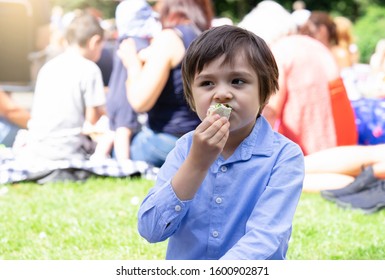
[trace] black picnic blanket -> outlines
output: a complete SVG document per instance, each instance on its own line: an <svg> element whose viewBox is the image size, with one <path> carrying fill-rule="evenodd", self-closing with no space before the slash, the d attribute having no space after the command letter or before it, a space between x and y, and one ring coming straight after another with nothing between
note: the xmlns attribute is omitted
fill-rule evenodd
<svg viewBox="0 0 385 280"><path fill-rule="evenodd" d="M65 179L78 181L87 179L91 175L107 177L140 177L148 179L155 179L158 171L158 169L142 161L127 160L122 162L119 162L113 159L95 160L59 160L53 161L21 160L14 156L11 149L5 148L0 148L0 185L26 181L34 181L40 183L55 181L65 180Z"/></svg>

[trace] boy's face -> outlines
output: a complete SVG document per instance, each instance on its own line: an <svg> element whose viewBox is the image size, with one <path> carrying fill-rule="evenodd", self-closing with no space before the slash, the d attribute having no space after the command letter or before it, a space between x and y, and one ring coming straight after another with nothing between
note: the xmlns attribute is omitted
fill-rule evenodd
<svg viewBox="0 0 385 280"><path fill-rule="evenodd" d="M192 85L192 93L198 115L202 121L206 116L209 106L218 103L229 104L232 108L232 112L230 118L230 132L242 130L251 130L256 120L260 106L259 80L257 74L245 58L241 51L234 60L233 65L223 63L224 56L218 58L206 65L200 73L196 73Z"/></svg>
<svg viewBox="0 0 385 280"><path fill-rule="evenodd" d="M104 40L98 35L94 35L89 41L87 47L87 53L86 57L91 60L95 62L96 62L100 59L104 45Z"/></svg>

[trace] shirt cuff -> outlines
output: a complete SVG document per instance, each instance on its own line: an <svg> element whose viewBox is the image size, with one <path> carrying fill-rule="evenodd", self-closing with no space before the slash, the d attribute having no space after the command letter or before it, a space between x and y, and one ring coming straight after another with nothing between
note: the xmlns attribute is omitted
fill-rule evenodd
<svg viewBox="0 0 385 280"><path fill-rule="evenodd" d="M187 212L188 208L192 201L193 200L180 200L175 193L171 184L171 180L168 180L159 190L155 195L156 195L155 201L159 202L158 207L158 211L160 211L163 222L169 223L168 222L174 219L178 216Z"/></svg>

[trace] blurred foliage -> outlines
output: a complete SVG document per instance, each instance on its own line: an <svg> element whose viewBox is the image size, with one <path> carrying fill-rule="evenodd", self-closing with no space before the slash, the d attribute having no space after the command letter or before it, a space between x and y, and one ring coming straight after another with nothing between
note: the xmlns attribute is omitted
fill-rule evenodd
<svg viewBox="0 0 385 280"><path fill-rule="evenodd" d="M346 16L354 21L363 15L370 6L376 5L385 6L385 0L308 0L304 0L308 9L311 10L323 10ZM247 13L258 4L261 0L213 0L213 4L217 15L229 17L237 22ZM118 0L51 0L53 5L60 5L67 11L72 10L77 8L92 7L96 8L103 12L103 17L108 18L113 17L116 6L119 2ZM286 1L282 0L277 2L283 5L287 9L291 11L294 0Z"/></svg>
<svg viewBox="0 0 385 280"><path fill-rule="evenodd" d="M321 10L348 17L353 21L356 21L359 17L363 16L368 8L373 5L385 6L385 0L304 0L304 1L308 10ZM230 17L236 22L240 21L244 15L257 5L261 0L214 0L213 2L217 15ZM285 7L288 11L292 11L292 6L295 1L294 0L286 1L282 0L280 1L276 1Z"/></svg>
<svg viewBox="0 0 385 280"><path fill-rule="evenodd" d="M56 5L60 6L66 11L71 11L75 9L82 9L91 7L99 10L102 14L103 18L110 18L114 17L115 9L119 1L111 0L50 0L52 4L52 5Z"/></svg>
<svg viewBox="0 0 385 280"><path fill-rule="evenodd" d="M360 50L362 62L368 62L368 59L373 51L376 43L379 39L385 37L385 20L383 15L385 15L385 0L304 0L307 9L312 10L320 10L329 12L332 15L339 15L347 17L351 19L354 25L354 31L357 41L358 46ZM259 0L213 0L213 4L217 17L227 17L232 19L234 23L237 23L261 1ZM50 0L53 5L59 5L63 7L65 11L69 11L79 8L93 7L101 11L103 18L113 18L116 6L120 2L117 0ZM292 11L292 6L295 0L287 1L282 0L277 2L284 6L288 11Z"/></svg>
<svg viewBox="0 0 385 280"><path fill-rule="evenodd" d="M354 26L354 33L357 40L357 44L361 54L360 57L362 62L368 63L371 55L374 51L377 43L380 39L385 38L385 17L384 19L385 11L385 7L375 6L370 6L367 10L364 16L357 20Z"/></svg>

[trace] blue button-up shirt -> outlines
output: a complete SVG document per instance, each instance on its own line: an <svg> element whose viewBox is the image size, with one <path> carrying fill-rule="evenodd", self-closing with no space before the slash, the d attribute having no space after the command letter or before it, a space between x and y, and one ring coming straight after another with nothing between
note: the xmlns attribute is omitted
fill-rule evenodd
<svg viewBox="0 0 385 280"><path fill-rule="evenodd" d="M210 168L193 200L181 201L175 194L170 182L176 172L188 155L192 142L192 132L185 135L177 143L175 149L170 152L158 175L156 183L144 200L138 214L138 227L140 234L150 242L157 242L169 239L166 259L285 259L292 228L292 220L301 194L304 176L304 162L302 152L298 145L272 130L270 126L263 117L259 117L251 133L228 159L219 156Z"/></svg>

